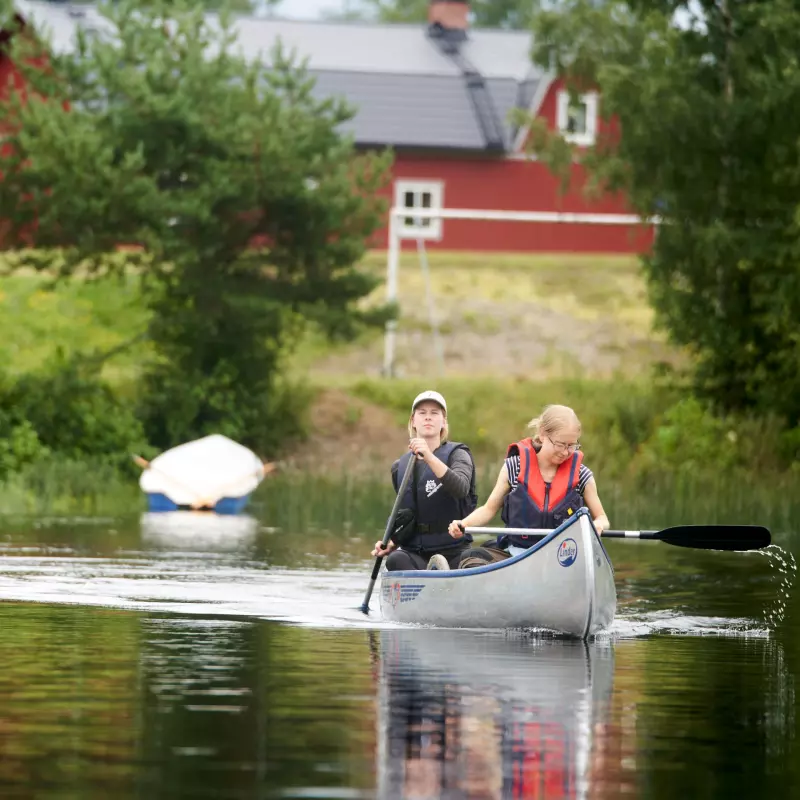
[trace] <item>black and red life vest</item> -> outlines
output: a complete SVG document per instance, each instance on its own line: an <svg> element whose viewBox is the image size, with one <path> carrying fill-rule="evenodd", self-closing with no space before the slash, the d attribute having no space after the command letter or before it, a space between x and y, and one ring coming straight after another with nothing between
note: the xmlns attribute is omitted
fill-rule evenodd
<svg viewBox="0 0 800 800"><path fill-rule="evenodd" d="M574 452L571 457L560 464L551 483L546 483L541 474L536 451L532 439L528 438L509 446L506 458L519 454L520 470L517 484L506 497L503 505L502 518L508 528L554 529L585 504L577 488L583 456L581 451ZM507 534L498 537L498 545L502 547L509 545L525 548L532 546L539 537Z"/></svg>

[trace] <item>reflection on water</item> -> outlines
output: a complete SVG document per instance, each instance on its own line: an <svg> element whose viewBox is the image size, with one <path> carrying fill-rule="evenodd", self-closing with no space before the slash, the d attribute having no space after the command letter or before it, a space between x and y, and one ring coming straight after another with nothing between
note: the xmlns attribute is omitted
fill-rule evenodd
<svg viewBox="0 0 800 800"><path fill-rule="evenodd" d="M612 634L587 644L531 634L442 630L382 624L377 608L366 618L358 610L371 566L362 538L313 534L289 538L254 519L185 514L120 520L47 520L2 532L0 561L0 797L160 798L576 798L789 797L799 785L795 677L800 666L800 630L793 555L777 547L763 554L713 553L649 544L611 543L620 603Z"/></svg>
<svg viewBox="0 0 800 800"><path fill-rule="evenodd" d="M417 797L585 797L590 780L593 732L606 721L613 683L614 657L612 644L592 644L454 631L414 630L377 633L381 672L380 687L378 798Z"/></svg>
<svg viewBox="0 0 800 800"><path fill-rule="evenodd" d="M780 644L762 640L671 640L589 644L423 630L373 633L373 647L380 666L378 732L378 797L576 798L662 797L769 797L777 785L786 792L794 775L790 760L795 729L795 688Z"/></svg>
<svg viewBox="0 0 800 800"><path fill-rule="evenodd" d="M766 798L791 796L796 776L795 678L783 645L766 639L660 638L584 643L489 632L411 630L314 630L261 621L210 619L73 607L0 603L0 784L2 797L159 798L506 798L731 797Z"/></svg>
<svg viewBox="0 0 800 800"><path fill-rule="evenodd" d="M259 526L258 520L246 514L222 516L205 512L177 511L175 512L155 513L149 512L142 514L141 521L142 544L148 549L226 552L245 552L254 547Z"/></svg>

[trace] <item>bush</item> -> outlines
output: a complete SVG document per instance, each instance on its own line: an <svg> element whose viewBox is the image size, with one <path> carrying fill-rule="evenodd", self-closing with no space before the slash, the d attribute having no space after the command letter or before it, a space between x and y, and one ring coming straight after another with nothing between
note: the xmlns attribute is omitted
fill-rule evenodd
<svg viewBox="0 0 800 800"><path fill-rule="evenodd" d="M658 473L668 473L677 476L724 476L728 479L758 472L780 474L792 464L800 446L800 436L794 431L784 431L780 419L731 414L723 416L715 415L709 406L690 396L669 407L655 422L652 435L642 445L630 465L631 471L644 479L650 479Z"/></svg>
<svg viewBox="0 0 800 800"><path fill-rule="evenodd" d="M131 405L118 398L106 383L101 380L96 370L74 361L68 363L60 356L43 371L28 374L13 383L6 382L0 389L0 433L5 441L0 448L0 468L10 473L49 454L61 456L74 461L89 460L134 474L130 456L132 451L149 452L141 423L137 419Z"/></svg>
<svg viewBox="0 0 800 800"><path fill-rule="evenodd" d="M47 449L42 444L36 431L28 420L17 421L6 410L0 410L0 480L4 479L7 475L15 473L47 453Z"/></svg>
<svg viewBox="0 0 800 800"><path fill-rule="evenodd" d="M306 437L307 417L313 393L306 385L287 381L276 374L256 384L237 380L235 365L222 361L210 375L195 373L193 378L167 367L152 371L146 378L146 389L140 402L139 413L148 440L161 450L213 433L222 434L253 449L262 459L274 456L283 444Z"/></svg>

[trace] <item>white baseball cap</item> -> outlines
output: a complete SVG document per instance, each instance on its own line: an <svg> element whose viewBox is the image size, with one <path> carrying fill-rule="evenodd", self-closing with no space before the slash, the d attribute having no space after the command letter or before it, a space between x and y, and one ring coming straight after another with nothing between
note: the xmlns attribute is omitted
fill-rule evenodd
<svg viewBox="0 0 800 800"><path fill-rule="evenodd" d="M436 391L429 390L421 392L414 400L412 406L411 413L413 414L417 406L421 403L427 400L433 401L439 404L444 409L445 415L447 412L447 406L444 397Z"/></svg>

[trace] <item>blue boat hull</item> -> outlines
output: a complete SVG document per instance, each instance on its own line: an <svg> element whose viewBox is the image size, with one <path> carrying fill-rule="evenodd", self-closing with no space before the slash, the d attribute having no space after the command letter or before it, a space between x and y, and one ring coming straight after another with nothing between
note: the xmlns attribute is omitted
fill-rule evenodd
<svg viewBox="0 0 800 800"><path fill-rule="evenodd" d="M245 508L249 500L250 494L238 498L231 497L222 498L211 508L201 509L223 515L235 515L241 513ZM190 510L189 506L179 506L164 494L160 493L147 493L148 509L151 512L170 512L180 510Z"/></svg>

